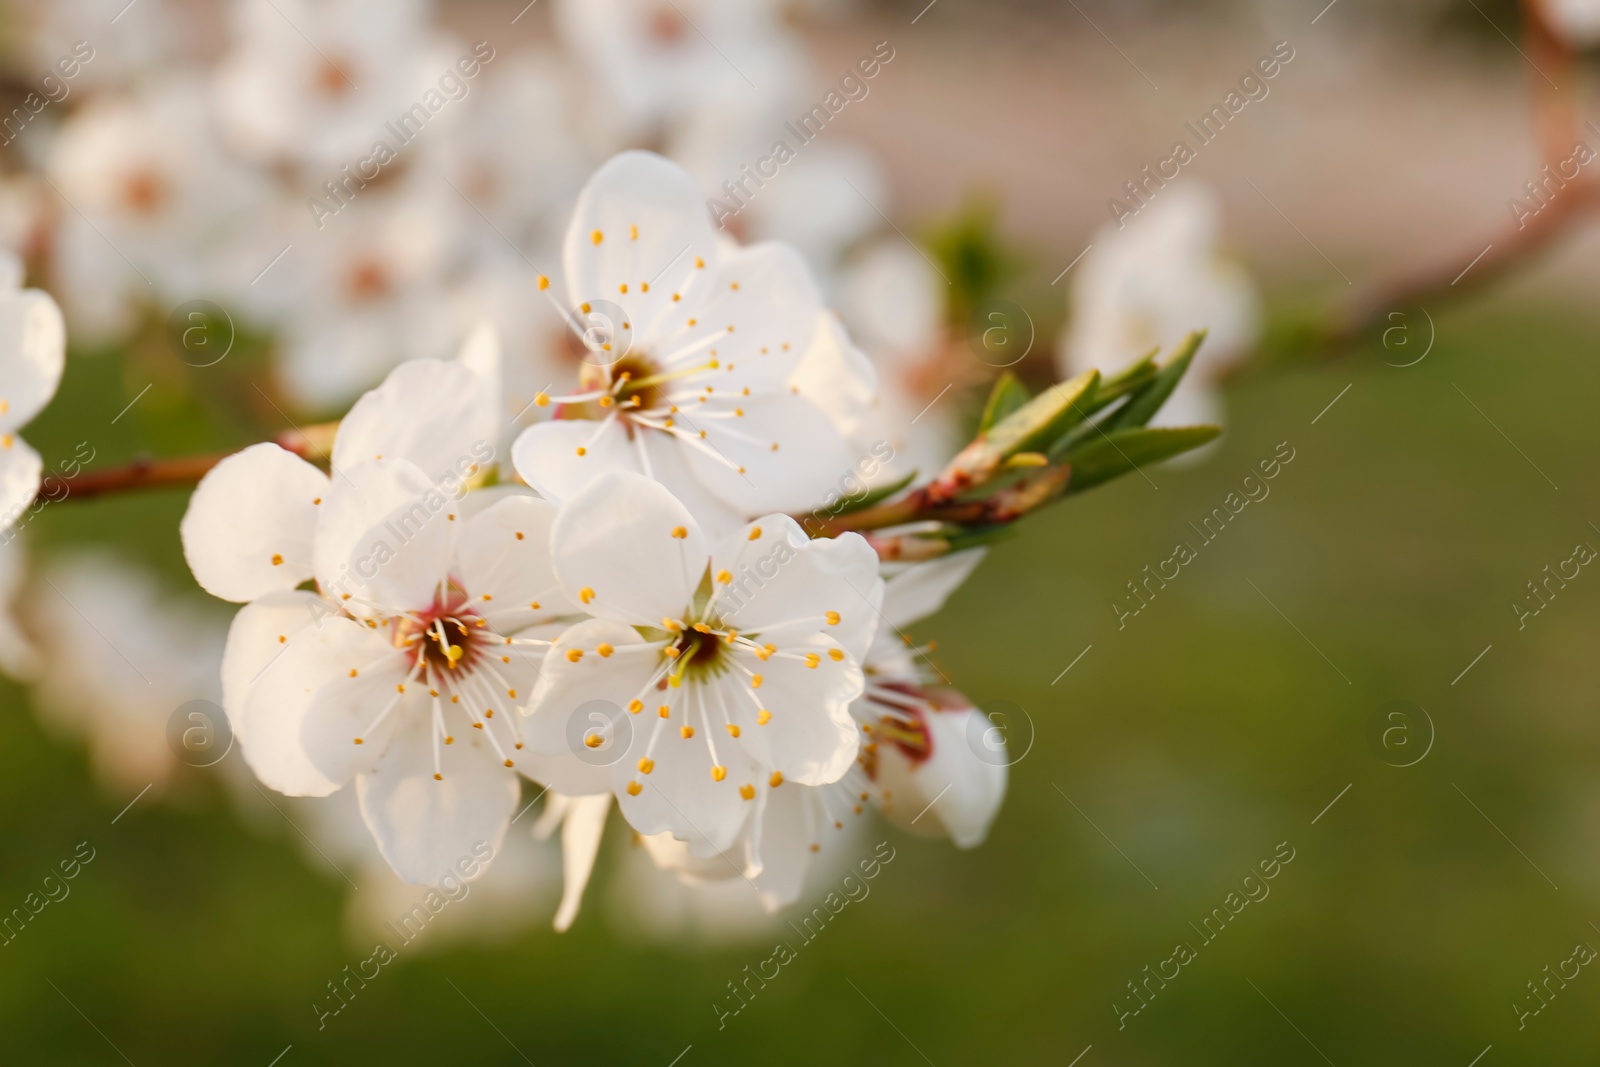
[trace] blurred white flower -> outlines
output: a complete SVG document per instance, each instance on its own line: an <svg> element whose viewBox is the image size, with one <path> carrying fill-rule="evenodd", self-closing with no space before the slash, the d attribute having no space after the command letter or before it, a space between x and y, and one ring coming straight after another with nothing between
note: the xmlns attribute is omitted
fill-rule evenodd
<svg viewBox="0 0 1600 1067"><path fill-rule="evenodd" d="M389 187L365 190L320 232L304 233L249 293L251 314L280 328L282 349L278 370L285 388L296 403L316 409L338 407L372 386L397 365L442 351L461 334L453 318L446 283L461 230L460 203L445 185L426 186L405 176ZM259 244L261 268L282 248ZM288 213L305 211L297 204L285 207Z"/></svg>
<svg viewBox="0 0 1600 1067"><path fill-rule="evenodd" d="M244 233L246 221L266 203L267 187L252 171L228 158L216 138L203 84L196 76L178 74L124 95L104 95L89 102L64 123L50 153L48 173L66 204L61 207L55 275L76 333L99 339L123 333L133 325L139 308L164 298L185 299L222 292L215 268Z"/></svg>
<svg viewBox="0 0 1600 1067"><path fill-rule="evenodd" d="M38 289L22 289L22 265L12 254L0 252L0 532L12 526L40 489L43 466L40 455L17 435L17 431L39 413L54 396L65 367L65 329L60 310L50 295Z"/></svg>
<svg viewBox="0 0 1600 1067"><path fill-rule="evenodd" d="M1549 25L1574 48L1588 48L1600 43L1600 3L1595 0L1541 0L1544 13Z"/></svg>
<svg viewBox="0 0 1600 1067"><path fill-rule="evenodd" d="M1004 740L989 729L987 717L952 689L930 685L932 672L916 662L921 653L906 646L899 630L936 611L984 557L981 549L907 567L886 581L883 613L886 624L880 631L866 660L866 690L851 710L873 739L864 747L862 762L882 813L897 825L916 833L947 836L960 848L972 848L982 842L1005 794L1008 760Z"/></svg>
<svg viewBox="0 0 1600 1067"><path fill-rule="evenodd" d="M820 297L802 259L790 248L773 242L724 251L715 239L701 195L687 172L656 155L630 151L606 163L586 185L566 236L564 260L573 319L603 320L609 337L587 355L576 393L555 398L557 418L525 429L512 451L519 474L550 500L566 500L609 470L642 472L667 486L714 538L750 516L813 504L853 461L845 441L821 410L791 389L787 381L810 343L821 309Z"/></svg>
<svg viewBox="0 0 1600 1067"><path fill-rule="evenodd" d="M23 630L16 612L22 594L26 573L25 568L26 560L21 543L12 538L0 542L0 672L13 680L27 682L37 678L41 669L37 650L30 636Z"/></svg>
<svg viewBox="0 0 1600 1067"><path fill-rule="evenodd" d="M518 772L556 783L523 748L513 707L528 697L546 641L518 634L571 613L550 570L548 534L555 509L545 501L501 490L459 499L467 484L489 460L500 422L495 385L464 364L420 361L403 365L344 417L334 444L331 477L273 444L258 444L223 461L200 482L180 529L187 559L200 585L222 599L247 602L230 629L223 667L224 707L247 762L266 785L289 795L326 796L354 779L364 819L394 871L410 883L431 884L477 839L498 848L519 795ZM315 593L296 589L315 576Z"/></svg>
<svg viewBox="0 0 1600 1067"><path fill-rule="evenodd" d="M153 782L159 790L179 767L179 760L169 744L168 723L177 708L195 699L215 702L220 695L218 674L224 635L215 615L165 594L152 574L104 554L79 554L49 561L32 596L39 648L35 706L45 725L78 737L87 744L96 775L109 791L138 791Z"/></svg>
<svg viewBox="0 0 1600 1067"><path fill-rule="evenodd" d="M92 61L65 68L74 71L73 77L64 81L68 91L52 103L63 102L78 90L124 87L135 79L194 56L199 43L194 16L180 17L169 0L140 0L137 17L121 17L129 0L52 0L48 3L8 4L6 14L20 16L20 35L25 43L27 63L38 70L38 82L51 73L62 84L60 59L74 56L74 46L86 41L92 51ZM34 73L24 65L24 76Z"/></svg>
<svg viewBox="0 0 1600 1067"><path fill-rule="evenodd" d="M580 58L596 91L587 124L611 134L620 143L634 143L672 133L667 127L709 109L731 110L753 120L778 116L777 102L789 102L804 80L804 55L781 24L779 5L769 0L560 0L555 7L556 26L568 51Z"/></svg>
<svg viewBox="0 0 1600 1067"><path fill-rule="evenodd" d="M215 95L229 140L242 155L265 162L289 161L313 168L351 164L368 155L387 123L398 119L455 62L457 49L431 25L432 5L425 0L235 0L230 50L215 69Z"/></svg>
<svg viewBox="0 0 1600 1067"><path fill-rule="evenodd" d="M1057 361L1064 378L1095 368L1112 375L1157 347L1169 354L1192 330L1207 329L1207 338L1182 382L1151 425L1165 426L1220 422L1222 410L1216 387L1219 375L1248 350L1258 334L1261 309L1257 288L1243 269L1222 257L1218 247L1221 219L1220 201L1207 187L1190 180L1169 186L1122 229L1111 223L1102 228L1071 278L1071 319L1058 347Z"/></svg>
<svg viewBox="0 0 1600 1067"><path fill-rule="evenodd" d="M617 745L607 757L611 782L627 821L643 834L670 832L703 854L725 850L786 782L815 785L837 781L854 761L860 738L847 709L862 685L859 663L873 637L881 593L876 554L859 535L811 541L788 516L770 515L733 533L714 551L688 510L658 483L621 471L604 476L564 506L552 529L553 568L564 592L596 617L562 632L545 658L528 716L531 746L550 755Z"/></svg>

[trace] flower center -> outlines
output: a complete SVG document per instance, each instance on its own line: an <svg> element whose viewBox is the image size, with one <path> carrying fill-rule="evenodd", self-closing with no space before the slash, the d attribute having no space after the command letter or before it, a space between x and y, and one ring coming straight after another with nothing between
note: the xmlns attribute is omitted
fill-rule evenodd
<svg viewBox="0 0 1600 1067"><path fill-rule="evenodd" d="M656 7L651 14L649 22L650 34L657 41L664 44L678 44L686 35L685 19L674 7Z"/></svg>
<svg viewBox="0 0 1600 1067"><path fill-rule="evenodd" d="M468 604L464 594L453 587L448 594L437 598L428 610L398 619L394 637L395 646L409 649L413 667L420 663L441 678L469 672L483 655L482 616Z"/></svg>
<svg viewBox="0 0 1600 1067"><path fill-rule="evenodd" d="M121 199L124 207L131 213L147 217L157 214L167 199L167 184L161 175L150 169L141 169L128 174L122 182Z"/></svg>
<svg viewBox="0 0 1600 1067"><path fill-rule="evenodd" d="M339 65L330 60L325 60L315 72L313 80L314 88L325 96L336 98L344 95L352 88L352 84Z"/></svg>
<svg viewBox="0 0 1600 1067"><path fill-rule="evenodd" d="M388 295L392 288L388 274L383 265L373 259L362 259L351 266L346 279L346 290L349 297L356 301L372 300Z"/></svg>

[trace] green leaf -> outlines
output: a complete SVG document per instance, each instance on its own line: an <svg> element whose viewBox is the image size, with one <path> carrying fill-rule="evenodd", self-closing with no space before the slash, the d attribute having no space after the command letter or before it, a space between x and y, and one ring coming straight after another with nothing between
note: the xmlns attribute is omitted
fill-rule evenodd
<svg viewBox="0 0 1600 1067"><path fill-rule="evenodd" d="M1146 386L1132 395L1126 404L1106 421L1105 428L1109 431L1146 425L1171 395L1187 370L1206 335L1205 330L1190 333L1174 354Z"/></svg>
<svg viewBox="0 0 1600 1067"><path fill-rule="evenodd" d="M871 489L859 499L855 500L846 499L844 505L830 512L829 517L846 514L864 509L891 497L906 489L915 479L918 472L914 470L892 483Z"/></svg>
<svg viewBox="0 0 1600 1067"><path fill-rule="evenodd" d="M987 434L986 443L1002 460L1020 452L1048 452L1050 446L1085 418L1084 406L1091 403L1099 385L1100 377L1098 370L1091 370L1065 382L1053 386L1017 409L994 426Z"/></svg>
<svg viewBox="0 0 1600 1067"><path fill-rule="evenodd" d="M1072 451L1064 460L1073 470L1067 493L1073 495L1114 479L1146 465L1156 463L1208 443L1222 432L1218 426L1197 426L1174 428L1150 428L1141 426L1118 429L1096 435Z"/></svg>
<svg viewBox="0 0 1600 1067"><path fill-rule="evenodd" d="M1006 370L996 382L986 404L979 427L979 432L986 433L996 424L1026 404L1030 398L1028 390L1014 374Z"/></svg>

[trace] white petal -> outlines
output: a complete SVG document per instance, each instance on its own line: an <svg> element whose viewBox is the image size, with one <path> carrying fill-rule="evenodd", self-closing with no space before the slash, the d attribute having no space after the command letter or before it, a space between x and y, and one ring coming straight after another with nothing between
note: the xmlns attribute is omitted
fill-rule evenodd
<svg viewBox="0 0 1600 1067"><path fill-rule="evenodd" d="M708 553L705 536L686 508L661 485L639 475L617 472L602 476L566 504L554 524L551 541L556 573L568 596L597 617L641 625L660 625L663 618L681 619L705 571Z"/></svg>
<svg viewBox="0 0 1600 1067"><path fill-rule="evenodd" d="M0 291L0 430L9 431L26 424L42 409L55 394L64 368L65 331L61 312L53 299L40 289Z"/></svg>
<svg viewBox="0 0 1600 1067"><path fill-rule="evenodd" d="M512 457L517 473L544 497L558 503L568 501L601 475L614 470L640 472L637 450L619 422L614 419L608 424L583 419L558 419L532 425L522 431L513 444Z"/></svg>
<svg viewBox="0 0 1600 1067"><path fill-rule="evenodd" d="M810 345L823 307L820 294L802 257L790 246L775 242L765 242L730 251L712 273L710 291L692 306L676 309L660 342L641 353L669 370L704 365L713 357L720 363L715 373L690 379L695 390L709 383L718 391L736 391L747 386L754 392L782 390ZM635 333L635 348L649 344Z"/></svg>
<svg viewBox="0 0 1600 1067"><path fill-rule="evenodd" d="M763 679L760 689L752 688L752 679L740 672L730 672L717 682L725 701L742 733L738 745L745 745L764 767L782 772L784 780L807 785L829 784L842 778L859 752L860 728L849 713L849 705L863 689L863 674L856 662L847 657L835 661L828 652L839 647L826 636L819 634L804 644L791 646L796 652L815 654L817 666L811 668L805 660L777 654L762 662L747 654L740 659ZM767 723L761 724L755 710L757 706L771 713Z"/></svg>
<svg viewBox="0 0 1600 1067"><path fill-rule="evenodd" d="M539 680L528 703L524 726L529 749L553 757L572 757L591 767L607 767L624 758L634 733L648 729L655 710L652 703L649 715L624 711L641 694L660 664L660 655L643 650L646 644L633 627L605 619L589 619L565 630L545 656ZM569 782L546 782L563 793L590 792L588 788L574 790ZM607 743L595 749L584 742L593 733ZM608 643L613 649L611 656L600 656L599 646ZM582 652L576 660L569 658L569 652Z"/></svg>
<svg viewBox="0 0 1600 1067"><path fill-rule="evenodd" d="M243 729L240 734L241 748L248 764L265 785L287 795L326 796L341 787L347 779L329 777L312 761L303 742L302 731L318 690L328 682L347 675L352 666L365 666L394 651L380 635L361 624L346 618L330 618L291 635L284 653L258 675L243 702Z"/></svg>
<svg viewBox="0 0 1600 1067"><path fill-rule="evenodd" d="M731 628L781 646L822 630L839 643L853 660L863 660L879 624L883 590L876 551L856 533L815 540L807 538L797 522L785 515L768 515L747 525L720 544L711 565L719 587L714 607ZM841 620L831 624L832 612Z"/></svg>
<svg viewBox="0 0 1600 1067"><path fill-rule="evenodd" d="M432 739L426 730L409 729L399 732L374 771L356 776L361 812L385 859L402 879L413 884L434 885L485 844L498 853L520 795L519 778L513 770L505 768L482 731L469 730L452 745L441 747L440 779L436 781Z"/></svg>
<svg viewBox="0 0 1600 1067"><path fill-rule="evenodd" d="M827 821L817 790L795 784L788 788L780 787L770 791L764 811L758 848L761 870L754 878L768 911L775 911L798 900L813 859L812 844L818 842L818 830Z"/></svg>
<svg viewBox="0 0 1600 1067"><path fill-rule="evenodd" d="M313 575L313 537L321 501L328 503L329 480L311 464L270 442L254 445L223 460L203 477L195 490L179 528L185 557L199 584L214 596L231 601L249 601L273 591L292 589Z"/></svg>
<svg viewBox="0 0 1600 1067"><path fill-rule="evenodd" d="M697 723L695 736L685 739L678 730L682 715L674 711L674 720L663 729L653 755L654 767L648 775L640 773L637 763L647 749L649 731L642 727L635 731L630 756L612 766L613 780L621 812L633 828L644 835L667 832L682 840L701 843L707 851L725 851L735 842L756 807L754 800L745 800L739 788L750 785L758 795L767 788L767 774L726 734L717 741L716 755L726 773L720 782L712 776L713 759L710 738L698 713L690 720ZM628 790L634 782L640 787L637 796ZM684 707L685 698L680 696L676 705Z"/></svg>
<svg viewBox="0 0 1600 1067"><path fill-rule="evenodd" d="M717 245L704 199L692 177L679 166L649 152L629 151L612 158L592 176L580 196L566 234L563 257L570 302L574 308L585 302L605 300L623 307L629 318L636 345L656 335L673 309L694 306L700 293L708 290L717 255Z"/></svg>
<svg viewBox="0 0 1600 1067"><path fill-rule="evenodd" d="M277 657L286 653L288 641L303 629L338 613L316 593L294 590L283 590L267 594L241 608L230 624L221 665L223 707L235 737L242 742L244 734L244 707L252 684Z"/></svg>
<svg viewBox="0 0 1600 1067"><path fill-rule="evenodd" d="M560 591L551 560L550 532L558 510L549 501L527 496L508 496L466 522L457 543L454 576L460 579L474 607L488 619L496 632L507 634L526 628L542 620L577 610Z"/></svg>
<svg viewBox="0 0 1600 1067"><path fill-rule="evenodd" d="M446 489L473 475L492 459L499 431L496 401L489 383L480 374L459 362L417 360L397 366L379 387L363 395L341 422L333 450L333 467L344 470L379 459L410 460L434 481L447 480Z"/></svg>
<svg viewBox="0 0 1600 1067"><path fill-rule="evenodd" d="M979 548L912 565L886 580L883 604L883 619L893 627L906 627L939 611L949 596L964 583L986 554L986 549ZM895 635L887 628L880 638Z"/></svg>
<svg viewBox="0 0 1600 1067"><path fill-rule="evenodd" d="M316 576L325 594L337 600L349 594L352 613L365 613L361 601L393 608L414 609L430 606L438 583L446 576L457 531L463 524L458 503L436 489L425 473L409 461L384 459L340 471L318 518L313 554Z"/></svg>
<svg viewBox="0 0 1600 1067"><path fill-rule="evenodd" d="M686 409L679 422L705 431L708 450L685 448L685 454L698 479L742 517L774 511L802 511L861 489L857 467L872 460L853 451L843 434L821 410L803 397L786 391L770 396L753 396L734 403L716 405L712 412L734 416L696 418L696 411Z"/></svg>
<svg viewBox="0 0 1600 1067"><path fill-rule="evenodd" d="M573 798L563 824L562 837L563 867L563 891L560 905L554 919L554 929L559 932L567 930L575 919L601 843L605 821L613 800L608 792L604 795Z"/></svg>
<svg viewBox="0 0 1600 1067"><path fill-rule="evenodd" d="M871 361L851 340L837 316L826 311L820 318L811 344L789 381L801 395L827 415L837 429L847 437L855 435L870 418L879 390L878 373Z"/></svg>
<svg viewBox="0 0 1600 1067"><path fill-rule="evenodd" d="M1003 799L1008 778L1007 755L1002 740L997 750L987 746L994 744L992 728L980 710L966 708L954 710L935 710L925 715L930 749L925 759L914 761L893 742L880 744L878 751L878 783L894 800L883 807L884 814L901 827L925 835L947 834L959 848L973 848L983 841ZM918 818L925 808L930 818Z"/></svg>
<svg viewBox="0 0 1600 1067"><path fill-rule="evenodd" d="M13 436L0 443L0 531L16 524L39 491L43 466L41 457L33 448L19 438Z"/></svg>

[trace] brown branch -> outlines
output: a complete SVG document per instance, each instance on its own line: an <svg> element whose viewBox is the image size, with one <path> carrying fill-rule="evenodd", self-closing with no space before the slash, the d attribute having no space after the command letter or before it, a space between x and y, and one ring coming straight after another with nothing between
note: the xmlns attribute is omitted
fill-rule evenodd
<svg viewBox="0 0 1600 1067"><path fill-rule="evenodd" d="M67 480L68 492L60 500L85 499L111 493L141 489L196 485L202 477L233 452L162 459L140 457L124 465L98 470L83 470L75 477ZM314 447L313 437L321 427L313 427L306 435L297 430L286 431L274 438L273 443L301 457L315 460L325 458L325 451Z"/></svg>

